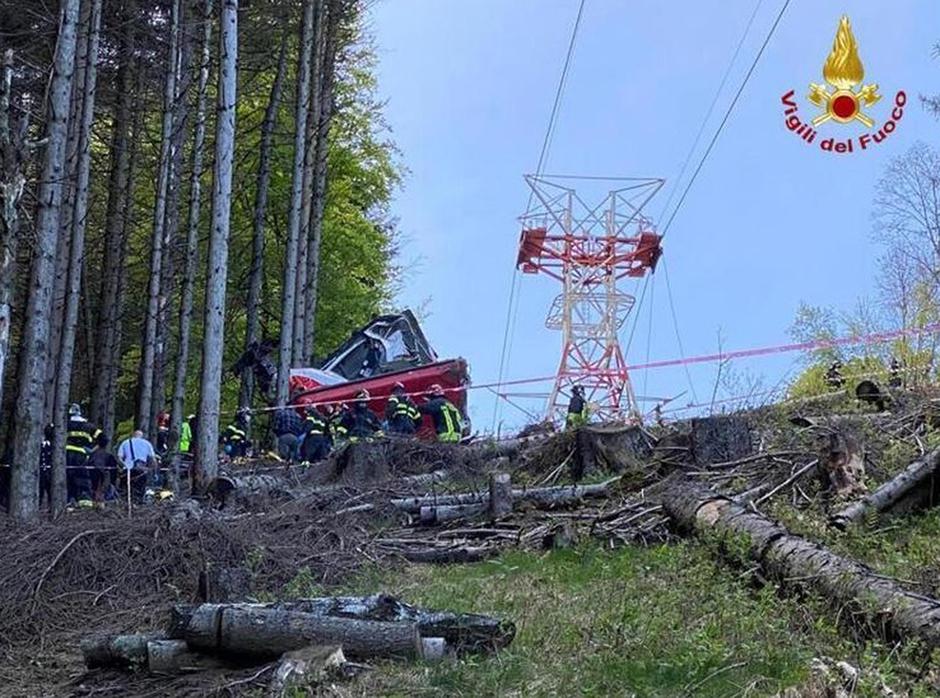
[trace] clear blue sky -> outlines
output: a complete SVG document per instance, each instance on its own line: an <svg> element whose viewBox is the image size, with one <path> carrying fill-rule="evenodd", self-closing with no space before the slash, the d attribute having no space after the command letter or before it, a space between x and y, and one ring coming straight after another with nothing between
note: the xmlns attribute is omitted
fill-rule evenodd
<svg viewBox="0 0 940 698"><path fill-rule="evenodd" d="M940 127L920 106L918 95L940 93L940 61L930 56L940 37L940 4L934 0L906 0L895 3L872 0L794 0L663 244L686 355L716 352L720 331L724 350L783 343L800 300L845 309L873 289L877 246L870 235L872 191L889 158L902 154L917 139L934 142ZM410 174L393 207L406 241L401 255L408 272L400 303L414 307L429 299L425 332L442 356L461 355L469 359L475 383L496 378L519 228L516 219L526 206L527 190L521 176L535 169L578 0L381 0L371 12L379 58L378 76L387 116ZM756 1L588 0L546 171L588 175L664 177L668 183L649 209L658 218ZM901 88L910 100L898 129L874 151L838 156L804 145L784 127L780 95L795 88L802 116L813 116L805 97L809 82L822 82L821 71L842 12L849 13L866 70L866 81L879 83L884 100L870 111L881 122L887 115L889 100ZM559 335L544 328L544 316L558 288L548 277L524 276L507 379L553 374L560 352ZM679 356L661 271L652 284L627 361L636 363ZM783 2L764 0L705 133L699 153L714 131ZM672 396L690 388L682 368L635 373L636 392ZM738 366L764 375L770 388L795 366L793 355ZM490 427L494 398L483 390L471 392L471 414L477 428ZM692 379L700 400L710 397L716 366L694 367ZM820 126L820 137L858 135L864 128ZM507 427L529 421L509 406L501 412Z"/></svg>

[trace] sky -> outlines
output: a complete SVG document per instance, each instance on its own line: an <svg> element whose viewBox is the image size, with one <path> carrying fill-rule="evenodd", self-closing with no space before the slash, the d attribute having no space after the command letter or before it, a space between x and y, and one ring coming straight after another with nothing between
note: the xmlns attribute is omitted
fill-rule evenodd
<svg viewBox="0 0 940 698"><path fill-rule="evenodd" d="M800 301L849 311L859 297L873 293L879 247L872 230L871 201L887 164L920 140L934 143L940 126L920 105L918 96L940 93L940 61L931 54L940 37L940 4L934 0L792 0L728 121L663 241L665 263L650 280L626 361L634 363L785 343ZM441 357L465 356L476 385L497 380L522 215L529 197L523 174L535 171L579 0L379 0L370 21L377 48L379 88L394 141L409 172L392 208L402 234L403 289L397 304L425 310L424 331ZM660 177L667 183L645 211L661 224L668 217L783 5L783 0L727 0L703 3L686 0L587 0L544 172L582 175ZM879 126L888 118L894 94L904 89L909 101L895 131L875 148L850 154L826 153L817 146L822 139L855 137L869 130L861 125L822 124L815 144L807 145L785 127L781 96L793 88L804 120L819 112L806 100L809 82L820 82L841 14L849 14L868 82L878 83L883 100L868 110ZM553 375L560 356L560 333L544 328L545 315L560 286L547 276L525 275L519 277L519 298L505 380ZM675 397L674 406L710 400L716 380L716 363L632 372L638 395ZM798 355L736 362L734 371L760 377L770 389L800 369ZM753 21L684 178L676 181L751 16ZM481 388L470 393L470 415L476 430L493 427L495 396ZM524 412L504 403L496 414L502 431L533 421ZM530 413L544 413L544 400L518 399ZM681 342L680 349L664 277L667 269ZM605 191L584 190L585 198L603 198ZM640 295L634 281L621 289ZM670 209L662 209L677 186ZM524 390L546 391L544 383Z"/></svg>

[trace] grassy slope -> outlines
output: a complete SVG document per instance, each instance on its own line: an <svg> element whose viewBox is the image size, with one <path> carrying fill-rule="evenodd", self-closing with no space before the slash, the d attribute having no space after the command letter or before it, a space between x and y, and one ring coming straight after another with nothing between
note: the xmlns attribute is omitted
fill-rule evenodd
<svg viewBox="0 0 940 698"><path fill-rule="evenodd" d="M485 564L440 567L412 566L396 571L372 569L349 591L362 592L386 591L423 606L501 614L516 621L518 632L512 647L493 658L472 658L423 666L389 663L349 687L356 695L541 696L570 695L708 696L771 695L807 680L811 658L824 655L875 671L856 695L873 695L881 677L896 685L908 659L880 644L857 645L835 627L832 615L817 600L780 597L772 587L755 588L740 571L715 561L714 554L702 545L684 543L670 546L605 550L595 545L544 554L512 552Z"/></svg>

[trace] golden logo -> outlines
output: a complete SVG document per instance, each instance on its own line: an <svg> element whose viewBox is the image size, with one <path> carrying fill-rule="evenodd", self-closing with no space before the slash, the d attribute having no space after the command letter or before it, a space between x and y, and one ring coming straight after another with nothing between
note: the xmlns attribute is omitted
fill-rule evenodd
<svg viewBox="0 0 940 698"><path fill-rule="evenodd" d="M832 49L823 67L823 78L834 89L831 93L826 85L811 83L808 98L815 106L825 109L823 113L813 119L813 125L817 126L831 119L839 123L848 123L857 120L870 129L875 121L862 112L862 106L869 107L875 104L881 99L877 84L868 84L855 91L855 87L861 84L864 79L864 68L858 53L858 45L847 16L843 15L839 23Z"/></svg>

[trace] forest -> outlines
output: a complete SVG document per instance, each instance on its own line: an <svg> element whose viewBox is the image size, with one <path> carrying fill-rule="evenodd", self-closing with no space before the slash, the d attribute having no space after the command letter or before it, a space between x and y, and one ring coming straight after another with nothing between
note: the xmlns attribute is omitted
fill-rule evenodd
<svg viewBox="0 0 940 698"><path fill-rule="evenodd" d="M387 208L404 170L385 123L374 77L374 49L363 19L368 7L360 0L265 0L243 4L205 0L63 0L58 6L35 2L2 5L3 77L0 95L0 250L0 387L5 465L9 466L10 516L24 522L40 516L38 466L45 425L55 425L51 509L60 512L66 504L65 440L68 408L75 402L112 441L138 427L152 438L159 413L169 412L171 449L187 414L196 414L201 425L195 479L207 483L216 474L219 424L240 407L286 401L288 369L309 364L390 302L397 280L395 223ZM276 342L279 381L269 396L260 395L249 369L238 376L230 369L247 346L266 339Z"/></svg>

